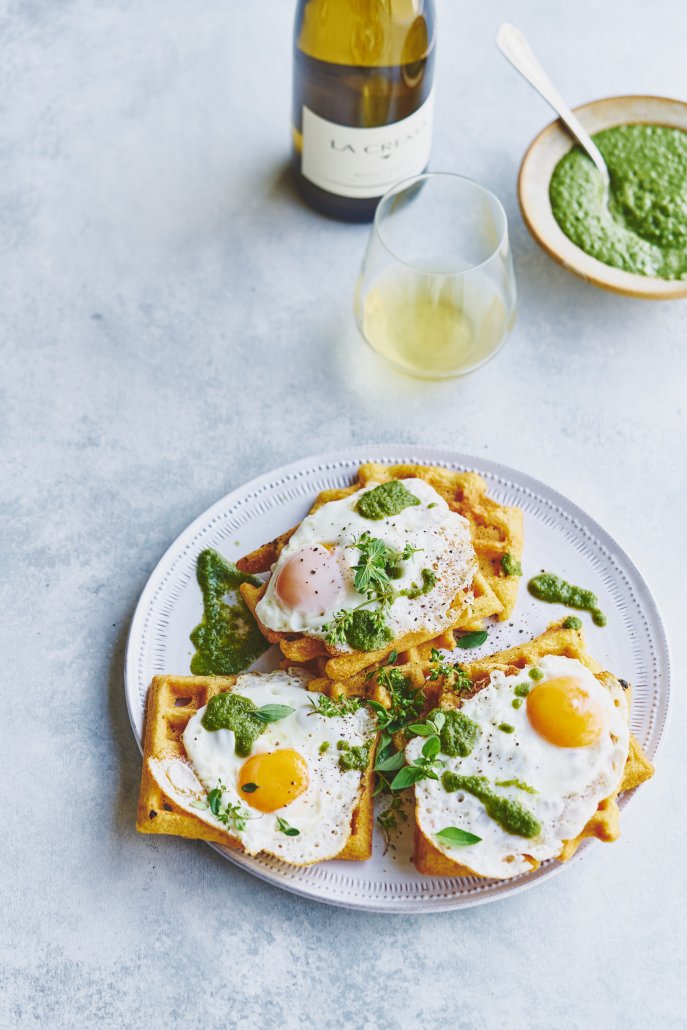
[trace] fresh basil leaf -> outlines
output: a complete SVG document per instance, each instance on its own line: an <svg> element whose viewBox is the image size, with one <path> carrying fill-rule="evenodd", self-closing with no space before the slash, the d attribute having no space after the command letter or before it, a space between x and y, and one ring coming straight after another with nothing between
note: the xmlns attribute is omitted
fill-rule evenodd
<svg viewBox="0 0 687 1030"><path fill-rule="evenodd" d="M255 783L250 782L243 785L241 789L244 793L252 794L259 789L259 785Z"/></svg>
<svg viewBox="0 0 687 1030"><path fill-rule="evenodd" d="M399 770L404 764L405 760L403 752L397 752L376 759L374 771L383 772L389 772Z"/></svg>
<svg viewBox="0 0 687 1030"><path fill-rule="evenodd" d="M431 735L422 747L422 755L429 760L435 759L441 750L441 745L440 738L436 735Z"/></svg>
<svg viewBox="0 0 687 1030"><path fill-rule="evenodd" d="M283 719L294 713L295 709L287 705L267 704L250 713L253 716L265 723L272 723Z"/></svg>
<svg viewBox="0 0 687 1030"><path fill-rule="evenodd" d="M399 771L390 785L392 791L404 789L418 782L427 776L426 770L417 766L406 766Z"/></svg>
<svg viewBox="0 0 687 1030"><path fill-rule="evenodd" d="M388 748L392 741L391 734L387 730L383 730L380 734L379 742L378 747L378 753L383 751Z"/></svg>
<svg viewBox="0 0 687 1030"><path fill-rule="evenodd" d="M435 727L437 733L439 733L443 727L446 720L444 712L437 710L429 721L429 723Z"/></svg>
<svg viewBox="0 0 687 1030"><path fill-rule="evenodd" d="M213 815L218 816L220 812L220 805L222 792L219 788L215 788L208 793L208 804Z"/></svg>
<svg viewBox="0 0 687 1030"><path fill-rule="evenodd" d="M372 797L375 797L382 793L386 785L386 780L381 776L377 776L375 785L372 793Z"/></svg>
<svg viewBox="0 0 687 1030"><path fill-rule="evenodd" d="M480 837L457 827L446 827L435 835L440 842L452 846L466 846L475 844L483 840Z"/></svg>
<svg viewBox="0 0 687 1030"><path fill-rule="evenodd" d="M287 821L280 817L277 817L277 829L286 835L291 837L299 835L300 831L296 828L289 825Z"/></svg>
<svg viewBox="0 0 687 1030"><path fill-rule="evenodd" d="M487 640L488 636L487 631L477 631L465 634L457 639L456 646L462 649L471 649L479 647Z"/></svg>
<svg viewBox="0 0 687 1030"><path fill-rule="evenodd" d="M427 737L434 735L436 733L436 729L431 723L427 722L428 723L414 723L408 726L408 730L416 735Z"/></svg>

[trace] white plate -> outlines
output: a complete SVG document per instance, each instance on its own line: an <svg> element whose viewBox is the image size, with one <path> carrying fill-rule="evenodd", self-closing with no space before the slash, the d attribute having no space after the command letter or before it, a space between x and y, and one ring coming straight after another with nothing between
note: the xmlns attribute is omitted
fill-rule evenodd
<svg viewBox="0 0 687 1030"><path fill-rule="evenodd" d="M609 626L597 629L586 612L582 614L589 650L604 666L634 685L631 726L650 758L654 758L666 720L669 694L669 653L664 629L652 594L630 559L608 534L572 502L530 477L501 465L439 449L386 446L355 449L296 462L255 479L224 497L199 517L175 541L153 571L134 613L127 647L125 671L127 705L134 733L141 745L147 686L156 673L188 674L192 649L188 634L200 620L203 606L195 577L196 556L202 549L212 546L232 561L299 522L320 490L350 485L360 464L368 461L429 464L479 472L487 481L490 495L501 503L520 506L525 514L524 574L517 609L511 622L492 625L488 642L470 657L493 652L538 634L565 611L561 606L539 603L528 595L525 585L529 577L545 568L597 593ZM376 837L373 858L363 863L334 861L298 870L272 858L254 858L217 846L217 850L230 861L278 887L330 904L373 911L408 913L445 910L476 905L519 892L571 865L548 861L536 871L505 882L468 878L430 878L419 874L411 863L412 835L409 822L385 856L381 837ZM254 668L274 667L274 647ZM584 842L576 857L583 855L594 842ZM631 797L625 795L620 803L623 808Z"/></svg>

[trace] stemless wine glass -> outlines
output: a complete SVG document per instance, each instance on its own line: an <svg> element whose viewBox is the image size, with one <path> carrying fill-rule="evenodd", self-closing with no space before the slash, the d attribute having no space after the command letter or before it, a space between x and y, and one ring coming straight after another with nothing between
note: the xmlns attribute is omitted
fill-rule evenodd
<svg viewBox="0 0 687 1030"><path fill-rule="evenodd" d="M471 372L494 356L506 340L515 322L516 290L505 212L497 196L472 180L451 173L427 173L397 184L384 196L378 205L355 293L355 314L360 331L371 347L402 372L424 378L450 378Z"/></svg>

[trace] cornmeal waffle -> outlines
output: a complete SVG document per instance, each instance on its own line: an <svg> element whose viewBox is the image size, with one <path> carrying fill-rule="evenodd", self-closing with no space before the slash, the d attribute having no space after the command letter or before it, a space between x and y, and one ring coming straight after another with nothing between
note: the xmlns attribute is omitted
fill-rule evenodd
<svg viewBox="0 0 687 1030"><path fill-rule="evenodd" d="M558 655L577 659L591 671L599 681L607 686L619 682L626 692L630 692L630 686L602 669L586 652L581 631L563 628L562 623L555 623L537 638L467 665L465 669L473 684L473 692L458 697L454 692L443 690L438 680L436 703L441 707L460 707L463 701L488 684L491 671L499 669L511 675L528 665L534 665L546 655ZM565 861L572 857L584 838L593 837L608 842L616 840L620 836L619 811L616 799L619 793L632 789L653 775L653 767L644 754L638 741L631 734L629 751L622 781L617 791L599 804L597 811L578 836L566 842L558 860ZM472 876L476 874L467 867L453 861L438 850L416 826L414 862L420 872L436 876ZM427 656L421 652L404 656L411 669L426 668Z"/></svg>
<svg viewBox="0 0 687 1030"><path fill-rule="evenodd" d="M428 680L431 668L429 658L433 646L453 647L453 641L429 642L400 654L397 667L414 689L423 688L426 698L425 713L435 707L456 708L488 684L491 672L498 669L510 675L529 665L534 665L546 655L558 655L577 659L591 671L599 681L607 685L620 682L626 692L630 691L630 686L602 669L586 652L581 631L563 628L562 623L554 623L539 637L463 666L473 685L472 690L458 695L444 687L442 679ZM563 861L571 858L585 837L595 837L604 841L615 841L620 834L618 806L616 800L618 793L632 789L653 776L653 768L635 737L630 734L630 746L622 781L617 792L600 803L596 813L577 837L566 842L559 859ZM453 861L437 849L416 826L414 862L419 872L435 876L476 876L472 870ZM389 703L385 689L374 686L376 678L369 673L358 673L345 686L347 690L364 693L383 703ZM311 680L311 689L322 689L328 682L324 677ZM397 739L397 746L403 746L403 739ZM335 684L343 690L344 684Z"/></svg>
<svg viewBox="0 0 687 1030"><path fill-rule="evenodd" d="M167 763L180 763L182 771L189 766L182 740L182 734L190 718L215 695L234 688L237 677L202 677L158 676L153 679L148 695L145 731L143 765L136 826L139 832L172 835L210 841L241 850L241 841L227 831L212 825L200 814L191 814L174 801L172 784L167 792L163 787ZM360 795L352 816L350 833L344 849L335 857L350 860L363 860L370 857L372 850L373 820L373 804L372 800L374 752L373 746L367 770L362 774ZM350 692L338 684L327 683L314 689L335 698Z"/></svg>
<svg viewBox="0 0 687 1030"><path fill-rule="evenodd" d="M454 647L452 631L480 629L485 618L495 615L502 620L511 615L516 603L519 577L505 575L501 565L502 556L507 553L520 560L523 544L522 514L519 509L500 505L486 496L486 482L478 474L454 472L443 468L412 465L387 466L371 462L359 468L357 482L350 487L322 492L311 507L310 514L330 501L339 500L365 487L395 479L420 478L433 487L446 501L451 509L469 520L478 567L472 586L472 600L460 593L452 605L453 619L440 639L448 642L438 646ZM288 662L302 664L317 663L312 667L334 680L347 680L372 665L382 662L393 651L405 651L433 638L426 630L411 633L374 652L340 652L319 638L273 631L261 624L256 615L256 621L268 641L278 643ZM255 574L269 571L293 533L292 529L239 560L237 564L242 571ZM243 584L239 589L253 616L266 588Z"/></svg>

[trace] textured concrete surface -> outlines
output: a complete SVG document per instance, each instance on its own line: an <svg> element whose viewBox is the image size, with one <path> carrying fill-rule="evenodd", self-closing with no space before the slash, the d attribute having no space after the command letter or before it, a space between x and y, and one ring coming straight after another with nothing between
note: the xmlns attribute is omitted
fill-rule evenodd
<svg viewBox="0 0 687 1030"><path fill-rule="evenodd" d="M425 386L383 371L355 335L350 297L367 230L330 223L305 209L293 195L285 170L288 142L291 2L95 0L3 4L0 76L0 221L2 333L0 384L3 717L0 723L4 786L0 934L0 1025L26 1027L260 1026L671 1027L685 1026L685 932L684 680L678 668L673 715L655 778L626 815L621 843L593 851L569 873L512 900L459 914L385 918L311 904L260 884L196 843L138 838L133 827L140 759L126 720L121 657L132 608L152 566L176 534L209 503L250 476L297 457L354 443L394 441L436 443L501 460L542 478L586 507L634 557L658 596L677 654L684 633L685 417L687 303L642 303L596 292L552 264L531 242L516 211L515 176L524 147L548 118L547 110L499 57L491 40L502 17L520 22L572 102L628 91L678 95L683 91L687 6L676 1L556 4L443 2L434 167L465 172L497 190L509 212L520 294L520 317L512 341L496 361L465 382Z"/></svg>

